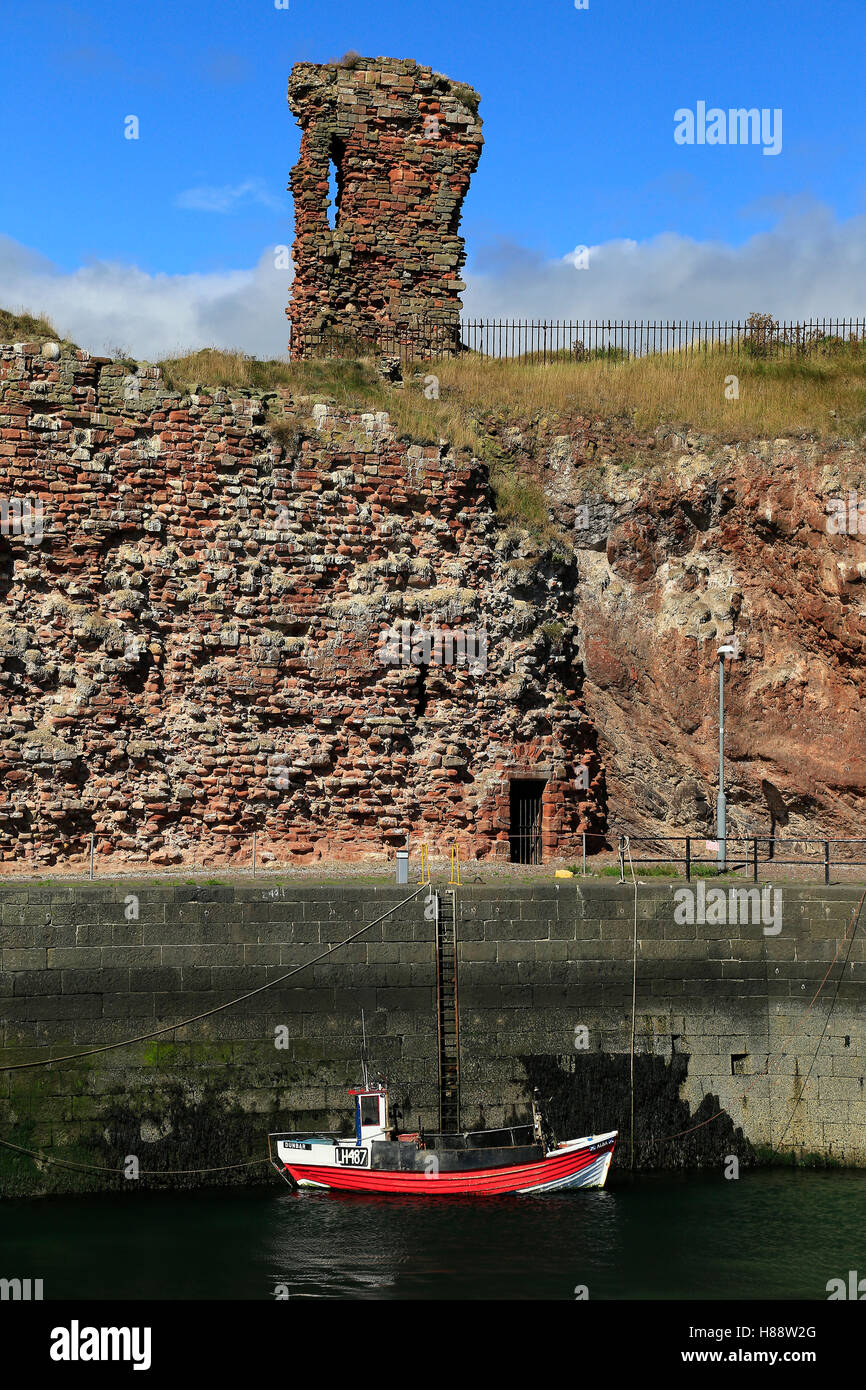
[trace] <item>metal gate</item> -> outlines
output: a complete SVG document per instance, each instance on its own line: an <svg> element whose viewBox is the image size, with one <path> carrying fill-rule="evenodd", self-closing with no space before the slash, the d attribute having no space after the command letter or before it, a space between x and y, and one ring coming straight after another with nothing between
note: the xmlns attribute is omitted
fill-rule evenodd
<svg viewBox="0 0 866 1390"><path fill-rule="evenodd" d="M540 864L542 860L541 832L542 828L542 798L545 782L540 779L524 779L510 782L510 862L528 864Z"/></svg>

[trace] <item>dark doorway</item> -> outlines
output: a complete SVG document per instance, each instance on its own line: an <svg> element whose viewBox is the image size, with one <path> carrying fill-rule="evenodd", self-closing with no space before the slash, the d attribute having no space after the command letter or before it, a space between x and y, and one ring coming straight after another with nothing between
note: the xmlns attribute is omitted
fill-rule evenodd
<svg viewBox="0 0 866 1390"><path fill-rule="evenodd" d="M510 825L509 830L511 862L529 864L541 864L542 795L546 783L541 779L513 780L510 784Z"/></svg>

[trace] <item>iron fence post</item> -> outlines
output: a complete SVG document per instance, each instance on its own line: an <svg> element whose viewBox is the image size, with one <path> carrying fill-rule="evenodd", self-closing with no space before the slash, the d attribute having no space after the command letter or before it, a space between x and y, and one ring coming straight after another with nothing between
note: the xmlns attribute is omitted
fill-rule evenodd
<svg viewBox="0 0 866 1390"><path fill-rule="evenodd" d="M691 865L691 837L687 836L685 838L685 862L686 878L687 882L690 882Z"/></svg>
<svg viewBox="0 0 866 1390"><path fill-rule="evenodd" d="M830 854L829 841L825 839L823 843L824 849L824 881L825 885L829 885L830 879Z"/></svg>
<svg viewBox="0 0 866 1390"><path fill-rule="evenodd" d="M758 838L756 835L753 839L752 849L753 867L753 879L754 883L758 884Z"/></svg>

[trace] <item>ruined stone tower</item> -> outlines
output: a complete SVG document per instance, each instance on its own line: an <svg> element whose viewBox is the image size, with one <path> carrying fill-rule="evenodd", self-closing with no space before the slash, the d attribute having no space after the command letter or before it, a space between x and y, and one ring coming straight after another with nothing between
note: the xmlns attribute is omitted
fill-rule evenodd
<svg viewBox="0 0 866 1390"><path fill-rule="evenodd" d="M353 58L340 64L296 64L289 82L288 102L303 131L299 159L290 176L295 207L294 282L288 313L292 327L291 356L300 358L369 342L384 348L408 342L420 354L456 350L459 336L460 292L465 286L459 275L465 259L464 243L458 232L461 206L480 155L482 141L477 92L410 60ZM336 206L329 221L329 176L336 170Z"/></svg>

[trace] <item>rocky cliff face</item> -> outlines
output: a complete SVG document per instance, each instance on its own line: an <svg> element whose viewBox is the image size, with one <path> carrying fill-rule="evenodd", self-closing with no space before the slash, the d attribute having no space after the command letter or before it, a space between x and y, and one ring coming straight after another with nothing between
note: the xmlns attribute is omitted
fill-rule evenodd
<svg viewBox="0 0 866 1390"><path fill-rule="evenodd" d="M455 840L464 854L509 857L509 786L515 777L544 779L544 851L574 855L583 829L600 827L604 777L574 671L573 573L568 559L495 520L485 467L449 449L396 439L387 414L340 414L326 405L218 391L181 396L167 391L157 368L123 366L51 345L21 344L0 355L0 769L0 851L4 865L66 862L87 852L92 833L98 855L130 862L249 860L254 832L264 861L365 856L419 837L444 853Z"/></svg>
<svg viewBox="0 0 866 1390"><path fill-rule="evenodd" d="M851 496L866 498L866 451L863 446L782 438L728 446L694 434L646 436L598 419L546 422L531 440L517 429L499 441L543 475L551 509L578 549L575 603L584 694L605 766L610 830L701 834L714 828L718 748L718 644L734 633L741 656L728 664L726 684L726 747L731 833L856 836L866 834L863 824L866 602L866 506L860 529ZM839 499L846 499L847 531L834 521Z"/></svg>

